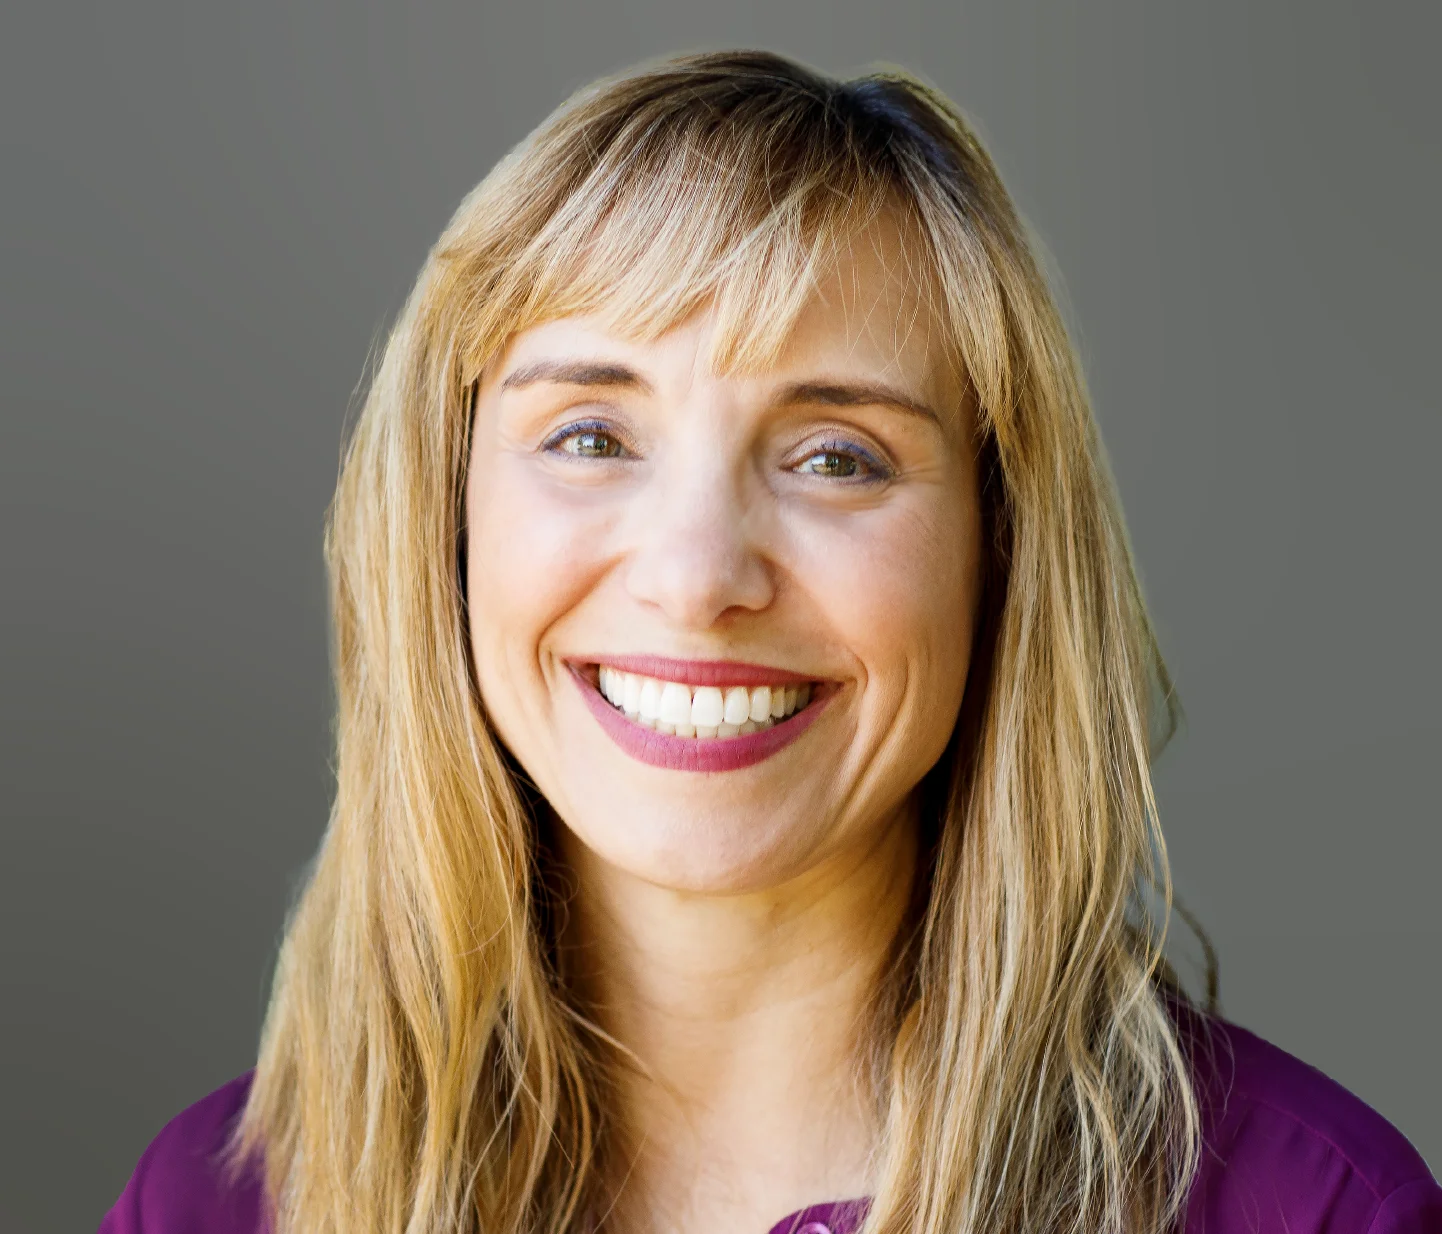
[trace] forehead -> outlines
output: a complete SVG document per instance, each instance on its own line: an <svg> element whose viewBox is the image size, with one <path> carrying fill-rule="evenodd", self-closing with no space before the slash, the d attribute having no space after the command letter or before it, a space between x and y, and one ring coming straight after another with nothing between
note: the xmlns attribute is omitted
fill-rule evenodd
<svg viewBox="0 0 1442 1234"><path fill-rule="evenodd" d="M961 385L958 367L944 343L934 297L916 254L894 222L884 216L846 238L819 272L813 289L785 336L774 360L778 369L803 368L818 363L838 373L867 372L907 386L945 416Z"/></svg>
<svg viewBox="0 0 1442 1234"><path fill-rule="evenodd" d="M894 220L880 214L863 227L837 238L807 269L796 273L807 285L793 288L788 303L752 296L723 287L716 294L691 302L691 310L679 320L638 317L635 303L619 295L590 302L582 312L551 314L513 335L487 376L498 377L524 363L552 354L622 352L628 359L676 364L720 378L751 379L866 378L883 381L936 410L945 424L955 421L961 401L961 369L945 342L923 263Z"/></svg>

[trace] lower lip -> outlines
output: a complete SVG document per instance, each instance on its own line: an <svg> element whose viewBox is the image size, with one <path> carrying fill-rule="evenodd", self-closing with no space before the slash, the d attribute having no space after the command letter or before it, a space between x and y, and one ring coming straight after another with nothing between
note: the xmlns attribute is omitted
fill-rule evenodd
<svg viewBox="0 0 1442 1234"><path fill-rule="evenodd" d="M664 734L629 719L600 694L597 688L574 666L568 666L586 703L602 727L624 752L643 763L672 770L699 772L720 772L737 770L762 762L800 737L830 699L833 691L825 689L805 707L786 719L758 732L726 738L687 738Z"/></svg>

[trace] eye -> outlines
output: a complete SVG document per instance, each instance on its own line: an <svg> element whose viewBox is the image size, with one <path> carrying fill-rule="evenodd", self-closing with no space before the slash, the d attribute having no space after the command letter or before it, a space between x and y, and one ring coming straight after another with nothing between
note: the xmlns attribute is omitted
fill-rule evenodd
<svg viewBox="0 0 1442 1234"><path fill-rule="evenodd" d="M624 457L628 452L610 426L603 422L585 422L567 426L551 436L542 446L543 451L555 453L578 459L614 459Z"/></svg>
<svg viewBox="0 0 1442 1234"><path fill-rule="evenodd" d="M796 470L804 474L851 483L874 483L889 479L891 475L890 469L868 451L850 442L832 441L824 443L798 464Z"/></svg>

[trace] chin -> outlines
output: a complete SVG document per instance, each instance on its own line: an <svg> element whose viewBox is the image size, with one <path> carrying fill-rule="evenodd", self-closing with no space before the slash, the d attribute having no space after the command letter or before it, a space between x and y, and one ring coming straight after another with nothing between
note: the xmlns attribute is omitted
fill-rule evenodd
<svg viewBox="0 0 1442 1234"><path fill-rule="evenodd" d="M806 854L815 850L815 837L801 835L802 825L757 828L753 813L744 818L692 816L688 822L678 819L679 810L661 816L639 808L620 818L579 818L563 824L573 840L585 850L585 855L572 853L572 859L599 863L622 875L682 893L725 896L761 892L782 884L806 870Z"/></svg>

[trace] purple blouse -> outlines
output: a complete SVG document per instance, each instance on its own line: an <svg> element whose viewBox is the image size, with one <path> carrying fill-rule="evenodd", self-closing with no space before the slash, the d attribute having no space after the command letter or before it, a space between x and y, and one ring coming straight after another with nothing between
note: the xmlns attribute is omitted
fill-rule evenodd
<svg viewBox="0 0 1442 1234"><path fill-rule="evenodd" d="M1194 1021L1190 1030L1205 1127L1202 1166L1190 1196L1184 1228L1186 1234L1442 1234L1442 1189L1407 1140L1378 1114L1324 1075L1243 1029L1219 1020ZM246 1099L251 1075L238 1078L182 1112L163 1129L142 1156L125 1190L99 1226L102 1234L267 1234L260 1186L253 1176L228 1186L215 1160ZM819 1204L782 1219L769 1234L853 1234L865 1214L865 1200Z"/></svg>

